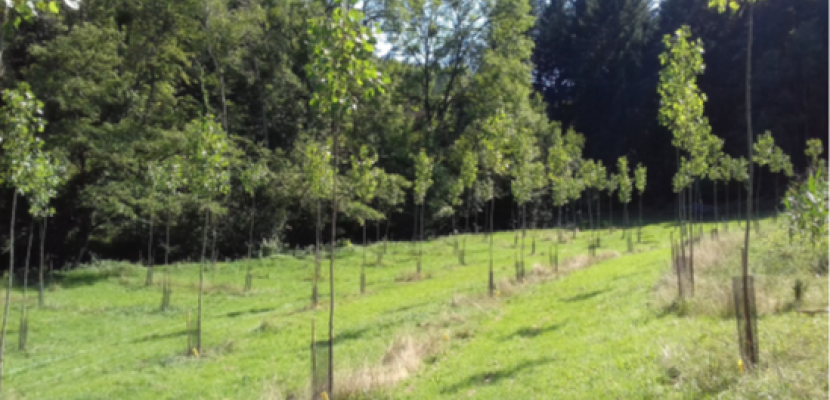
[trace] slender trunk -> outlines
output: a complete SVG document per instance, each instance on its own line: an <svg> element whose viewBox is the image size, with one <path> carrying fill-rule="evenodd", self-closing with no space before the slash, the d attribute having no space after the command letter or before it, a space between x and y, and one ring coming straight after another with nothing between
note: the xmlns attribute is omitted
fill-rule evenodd
<svg viewBox="0 0 830 400"><path fill-rule="evenodd" d="M171 217L168 213L165 224L165 249L164 264L169 266L170 239L170 221Z"/></svg>
<svg viewBox="0 0 830 400"><path fill-rule="evenodd" d="M24 267L23 282L23 291L21 313L20 326L18 334L19 338L19 343L18 347L20 350L24 350L26 346L27 334L27 299L28 279L32 245L34 236L34 217L30 221L27 250Z"/></svg>
<svg viewBox="0 0 830 400"><path fill-rule="evenodd" d="M413 219L413 230L412 241L414 247L418 234L418 212L419 208L417 203L415 203Z"/></svg>
<svg viewBox="0 0 830 400"><path fill-rule="evenodd" d="M367 240L367 230L365 220L362 225L363 235L363 260L361 265L360 284L360 288L361 294L365 294L365 268L366 262Z"/></svg>
<svg viewBox="0 0 830 400"><path fill-rule="evenodd" d="M312 299L312 307L315 308L318 306L318 286L320 273L321 257L321 251L322 219L321 201L318 198L316 202L317 208L316 212L315 241L315 256L313 276Z"/></svg>
<svg viewBox="0 0 830 400"><path fill-rule="evenodd" d="M424 238L424 220L425 208L425 204L421 203L420 222L420 231L421 229L419 248L419 252L418 256L419 260L419 266L421 265L422 261L423 244Z"/></svg>
<svg viewBox="0 0 830 400"><path fill-rule="evenodd" d="M203 299L204 277L204 273L206 261L207 245L207 234L210 224L211 214L209 210L205 210L205 219L203 233L203 242L201 254L201 258L199 276L198 310L197 323L197 332L196 349L200 354L202 350L202 319Z"/></svg>
<svg viewBox="0 0 830 400"><path fill-rule="evenodd" d="M387 246L389 239L390 222L389 221L390 213L387 213L387 222L385 226L384 243L383 251L385 255L387 251Z"/></svg>
<svg viewBox="0 0 830 400"><path fill-rule="evenodd" d="M592 207L590 199L590 189L588 189L588 193L589 193L587 201L588 201L588 205L589 223L590 228L592 231L591 235L593 238L593 228L594 230L593 216Z"/></svg>
<svg viewBox="0 0 830 400"><path fill-rule="evenodd" d="M216 244L217 238L217 218L212 215L211 227L212 229L211 257L211 271L215 271L217 259L218 259L218 253Z"/></svg>
<svg viewBox="0 0 830 400"><path fill-rule="evenodd" d="M11 293L13 285L14 263L15 235L14 237L15 218L18 192L15 188L14 192L11 216L10 227L9 268L9 273L8 284L6 294L5 305L2 328L2 333L0 333L0 389L2 389L2 381L4 361L6 336L8 317L10 310Z"/></svg>
<svg viewBox="0 0 830 400"><path fill-rule="evenodd" d="M716 225L719 220L718 208L718 204L717 189L718 185L716 179L714 182L713 180L714 188L714 194L713 201L714 205L715 221Z"/></svg>
<svg viewBox="0 0 830 400"><path fill-rule="evenodd" d="M147 274L147 278L145 284L147 286L151 286L153 283L153 259L154 261L153 252L153 244L154 222L154 210L151 209L150 215L149 228L149 236L147 253L148 255L147 267L148 269Z"/></svg>
<svg viewBox="0 0 830 400"><path fill-rule="evenodd" d="M640 192L640 221L637 222L637 224L638 228L642 229L643 225L643 194L644 193Z"/></svg>
<svg viewBox="0 0 830 400"><path fill-rule="evenodd" d="M251 259L252 255L252 250L254 245L253 240L253 234L255 222L256 214L256 200L255 195L252 203L253 205L251 215L249 230L248 253L248 259Z"/></svg>
<svg viewBox="0 0 830 400"><path fill-rule="evenodd" d="M330 269L329 273L330 295L329 332L329 349L328 372L328 383L329 393L334 393L334 378L333 374L334 368L334 353L333 349L334 341L334 324L335 302L334 272L335 260L336 231L338 207L337 186L337 179L332 179L332 209L330 255ZM333 173L335 177L337 173L338 159L338 133L339 128L335 126L335 132L333 140Z"/></svg>
<svg viewBox="0 0 830 400"><path fill-rule="evenodd" d="M726 192L726 219L728 220L730 216L729 213L729 181L725 181L727 182L724 185L724 190L722 191Z"/></svg>
<svg viewBox="0 0 830 400"><path fill-rule="evenodd" d="M525 248L526 224L526 204L522 204L522 238L520 252L521 250L520 263L520 269L521 273L520 273L522 280L524 280L525 270L524 266Z"/></svg>
<svg viewBox="0 0 830 400"><path fill-rule="evenodd" d="M493 224L494 202L494 197L491 197L490 202L491 204L489 214L490 230L489 257L489 287L490 297L493 297L495 289L494 281L493 260Z"/></svg>
<svg viewBox="0 0 830 400"><path fill-rule="evenodd" d="M44 306L44 277L45 255L45 241L47 225L47 219L45 216L42 220L42 223L40 235L40 242L39 275L38 279L39 283L38 303L41 308Z"/></svg>
<svg viewBox="0 0 830 400"><path fill-rule="evenodd" d="M694 217L690 221L690 238L691 236L689 251L690 256L689 263L690 285L690 296L694 297L694 279L695 275L694 268L694 244L695 240L694 237L695 233L694 228ZM690 198L691 203L693 196L693 185L689 190Z"/></svg>
<svg viewBox="0 0 830 400"><path fill-rule="evenodd" d="M749 22L747 40L747 48L746 71L745 83L746 87L746 112L748 151L749 184L748 188L747 213L745 232L745 241L744 246L745 255L743 258L742 272L744 296L744 317L748 349L754 349L755 345L755 341L751 327L751 322L749 300L748 277L749 273L748 268L748 259L750 252L750 224L752 216L752 204L751 197L754 172L752 152L753 148L753 137L751 103L751 66L754 29L753 7L753 3L749 3ZM749 358L747 363L749 368L753 368L756 362L754 351L750 351Z"/></svg>

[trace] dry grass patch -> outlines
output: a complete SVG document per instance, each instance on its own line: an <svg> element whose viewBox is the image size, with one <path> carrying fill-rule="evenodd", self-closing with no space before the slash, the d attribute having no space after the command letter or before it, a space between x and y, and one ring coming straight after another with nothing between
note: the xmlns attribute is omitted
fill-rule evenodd
<svg viewBox="0 0 830 400"><path fill-rule="evenodd" d="M369 393L390 388L399 382L409 377L422 366L426 358L440 351L442 337L435 335L431 335L418 339L410 335L406 335L395 339L390 345L378 365L362 367L352 371L335 373L335 390L332 399L347 399L364 397Z"/></svg>
<svg viewBox="0 0 830 400"><path fill-rule="evenodd" d="M694 247L694 296L688 296L690 283L684 281L684 290L687 294L687 298L681 302L678 298L678 282L676 272L672 270L671 262L667 260L667 271L655 285L656 305L659 309L685 315L713 316L723 318L734 318L735 314L732 286L732 278L740 275L741 250L744 238L741 232L721 236L719 240L704 240ZM768 273L778 268L775 264L781 262L768 255L762 256L753 254L750 259L750 272L753 276L757 311L758 315L765 315L801 309L826 309L828 302L828 292L825 280L812 274L799 272L797 268L787 271ZM774 244L755 241L754 247L765 250Z"/></svg>

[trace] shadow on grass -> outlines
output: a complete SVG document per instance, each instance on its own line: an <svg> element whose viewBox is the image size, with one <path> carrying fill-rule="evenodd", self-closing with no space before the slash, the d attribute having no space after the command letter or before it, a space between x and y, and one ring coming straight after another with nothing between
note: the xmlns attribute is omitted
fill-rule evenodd
<svg viewBox="0 0 830 400"><path fill-rule="evenodd" d="M343 342L351 340L356 340L361 338L370 328L362 328L341 332L343 333L335 333L334 341L334 345L337 345ZM316 346L319 350L324 347L328 348L328 339L327 337L324 339L320 339L316 341ZM328 336L327 326L321 326L322 330L318 335Z"/></svg>
<svg viewBox="0 0 830 400"><path fill-rule="evenodd" d="M108 280L110 277L119 276L120 272L110 271L74 271L70 274L55 274L54 278L54 282L59 284L64 288L71 288L83 286L89 286L94 285L99 282Z"/></svg>
<svg viewBox="0 0 830 400"><path fill-rule="evenodd" d="M580 294L561 300L567 302L577 302L587 300L595 297L599 295L608 291L607 289L605 290L593 291Z"/></svg>
<svg viewBox="0 0 830 400"><path fill-rule="evenodd" d="M225 314L225 316L230 317L236 317L244 315L265 313L274 311L278 308L254 308L246 310L236 311Z"/></svg>
<svg viewBox="0 0 830 400"><path fill-rule="evenodd" d="M138 343L147 342L155 340L160 340L173 338L180 337L184 337L188 332L184 329L181 330L164 334L154 334L148 335L142 338L134 340L133 343Z"/></svg>
<svg viewBox="0 0 830 400"><path fill-rule="evenodd" d="M527 369L550 363L555 360L551 357L546 357L524 362L510 368L494 371L490 371L472 375L455 384L446 387L441 390L442 393L447 394L456 393L464 389L482 385L488 385L495 384L502 380L511 378Z"/></svg>
<svg viewBox="0 0 830 400"><path fill-rule="evenodd" d="M559 323L540 328L534 327L525 327L521 328L510 334L502 338L503 341L507 341L512 340L518 337L527 338L531 338L550 332L558 330L565 324Z"/></svg>

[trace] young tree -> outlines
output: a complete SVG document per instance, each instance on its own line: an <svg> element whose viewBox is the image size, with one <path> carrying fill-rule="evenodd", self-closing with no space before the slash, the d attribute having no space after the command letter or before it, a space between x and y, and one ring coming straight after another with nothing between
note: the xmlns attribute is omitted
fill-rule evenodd
<svg viewBox="0 0 830 400"><path fill-rule="evenodd" d="M265 187L270 183L270 178L271 172L264 157L255 162L249 159L244 168L239 173L239 177L244 191L250 197L252 201L250 212L250 217L248 247L248 252L247 257L251 259L254 243L253 234L257 213L256 195L258 190Z"/></svg>
<svg viewBox="0 0 830 400"><path fill-rule="evenodd" d="M619 201L624 204L624 222L626 230L628 229L629 225L628 209L627 209L632 197L632 183L629 174L628 159L624 156L619 158L617 167L618 171L617 173L619 185Z"/></svg>
<svg viewBox="0 0 830 400"><path fill-rule="evenodd" d="M613 231L613 195L619 188L619 175L608 172L607 174L607 178L605 182L604 188L608 195L609 201L609 231Z"/></svg>
<svg viewBox="0 0 830 400"><path fill-rule="evenodd" d="M360 148L358 157L351 155L351 161L352 167L349 174L349 180L357 203L350 203L352 214L356 216L363 230L363 261L361 265L360 288L361 294L365 293L366 282L365 277L366 254L367 248L366 225L367 220L379 220L384 216L369 207L376 195L380 170L374 166L378 158L376 154L370 154L370 149L363 144Z"/></svg>
<svg viewBox="0 0 830 400"><path fill-rule="evenodd" d="M512 138L512 162L510 170L512 176L511 187L514 198L521 211L522 225L522 232L519 267L516 272L516 281L521 282L524 278L525 273L524 266L524 255L526 224L526 204L532 199L534 192L544 185L544 166L538 161L539 153L534 136L530 130L520 127Z"/></svg>
<svg viewBox="0 0 830 400"><path fill-rule="evenodd" d="M414 202L416 206L416 219L418 214L417 209L420 208L420 238L416 274L420 277L422 264L422 243L424 239L424 204L427 192L433 184L433 160L428 156L423 147L418 154L414 157L415 169L414 198Z"/></svg>
<svg viewBox="0 0 830 400"><path fill-rule="evenodd" d="M378 181L378 186L376 198L379 203L378 209L384 213L384 218L378 220L377 241L381 242L379 225L382 220L386 219L386 232L384 236L384 247L382 251L386 253L386 244L389 237L389 231L390 225L389 220L392 212L399 212L401 207L406 201L406 191L411 188L412 184L402 176L395 174L382 172L379 177Z"/></svg>
<svg viewBox="0 0 830 400"><path fill-rule="evenodd" d="M762 177L761 168L771 164L773 160L774 150L776 148L773 137L769 131L767 131L762 135L758 139L754 144L754 152L751 159L759 168L757 187L756 192L749 195L755 195L755 204L756 214L760 214L760 205L761 183Z"/></svg>
<svg viewBox="0 0 830 400"><path fill-rule="evenodd" d="M753 192L752 187L754 178L753 155L753 143L754 137L752 123L751 79L752 75L752 55L754 31L754 5L758 0L709 0L709 7L717 8L721 14L728 9L735 13L742 5L748 9L748 26L746 51L745 84L745 109L748 152L747 150L748 163L747 214L745 232L745 241L743 250L745 255L742 260L742 270L745 305L745 311L749 312L748 287L748 271L750 236L750 224L752 216L752 201L751 196ZM746 335L748 348L754 348L755 343L748 318L746 318ZM757 362L757 355L751 353L745 361L747 368L752 369Z"/></svg>
<svg viewBox="0 0 830 400"><path fill-rule="evenodd" d="M3 173L0 180L13 189L13 196L10 223L9 264L8 281L2 327L0 334L0 385L2 385L2 377L7 324L10 308L13 285L15 258L15 224L18 195L33 198L32 211L38 212L41 207L45 207L44 198L48 201L55 194L43 183L49 180L49 175L55 174L53 165L49 157L42 152L43 142L34 135L43 131L46 122L40 117L43 105L29 90L29 86L22 82L16 90L6 90L3 94L4 106L0 113L3 120L3 129L0 139L4 153L1 160Z"/></svg>
<svg viewBox="0 0 830 400"><path fill-rule="evenodd" d="M793 167L789 155L785 154L781 148L776 146L772 158L770 165L771 172L778 174L783 173L785 177L792 178L794 174ZM780 200L779 193L779 179L776 175L775 184L775 203L776 201L775 213L776 217L778 216L779 204Z"/></svg>
<svg viewBox="0 0 830 400"><path fill-rule="evenodd" d="M315 260L312 281L312 291L311 302L312 308L316 308L318 304L319 293L318 286L320 274L322 235L323 224L322 219L322 201L332 198L330 189L333 185L334 173L331 163L330 143L325 145L312 141L300 146L303 156L302 166L303 176L305 177L306 197L314 204L316 217L315 230Z"/></svg>
<svg viewBox="0 0 830 400"><path fill-rule="evenodd" d="M823 154L824 150L824 146L820 139L808 139L806 145L805 154L810 161L809 168L813 170L821 168L824 166L820 159L821 154Z"/></svg>
<svg viewBox="0 0 830 400"><path fill-rule="evenodd" d="M231 143L219 124L214 121L212 115L207 114L199 120L190 122L185 128L188 140L186 150L186 172L188 188L200 203L200 211L204 213L204 219L201 258L199 276L199 283L196 350L202 352L202 327L204 275L207 247L207 236L212 218L219 210L214 201L221 195L226 195L230 189L230 183L229 158L232 152Z"/></svg>
<svg viewBox="0 0 830 400"><path fill-rule="evenodd" d="M333 175L337 176L339 140L341 124L358 106L360 97L371 97L376 91L383 92L381 75L374 65L373 53L377 26L369 28L363 24L363 12L349 8L350 3L355 4L355 0L341 0L340 7L333 10L329 16L315 18L310 21L309 35L312 52L311 61L306 67L306 71L314 85L310 105L317 108L328 120L331 125ZM334 370L334 321L335 305L334 272L338 206L337 191L337 179L332 179L332 201L330 271L329 277L330 289L328 381L328 393L334 393Z"/></svg>
<svg viewBox="0 0 830 400"><path fill-rule="evenodd" d="M647 178L647 168L639 162L635 170L635 179L634 183L638 193L639 207L638 230L638 243L642 242L641 241L641 228L643 223L642 216L642 200L643 194L646 188Z"/></svg>
<svg viewBox="0 0 830 400"><path fill-rule="evenodd" d="M684 26L675 32L675 36L665 35L663 41L666 49L660 56L661 68L658 89L661 99L659 122L673 132L673 145L684 153L679 157L680 170L675 180L675 191L680 193L681 201L684 197L683 191L689 188L688 203L694 216L692 187L696 179L706 173L709 156L710 128L708 120L703 114L706 97L697 87L696 76L702 73L704 68L702 56L703 48L700 38L692 41L689 26ZM694 293L694 240L689 240L690 248L690 270L692 293ZM690 217L689 238L693 236L694 229L693 218ZM681 220L681 235L686 231L685 223Z"/></svg>
<svg viewBox="0 0 830 400"><path fill-rule="evenodd" d="M488 288L489 296L493 297L495 293L494 268L493 269L494 229L493 218L495 209L496 185L495 180L499 177L505 175L507 171L507 165L505 159L505 150L507 146L508 124L505 113L500 110L488 118L484 126L484 136L480 139L481 151L481 169L486 178L481 181L483 190L482 199L490 203L489 218L489 261Z"/></svg>

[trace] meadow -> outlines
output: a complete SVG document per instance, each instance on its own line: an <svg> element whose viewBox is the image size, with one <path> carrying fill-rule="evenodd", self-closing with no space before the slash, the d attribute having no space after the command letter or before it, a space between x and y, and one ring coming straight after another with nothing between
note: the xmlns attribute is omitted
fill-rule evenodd
<svg viewBox="0 0 830 400"><path fill-rule="evenodd" d="M416 253L411 242L393 242L368 246L367 294L359 294L363 247L349 246L336 249L335 398L661 398L814 398L827 396L827 313L804 314L797 310L827 308L826 273L814 273L819 261L784 252L793 249L772 219L762 222L763 236L753 243L750 268L758 279L761 364L755 372L740 371L735 321L726 294L730 276L738 275L740 234L733 221L731 233L701 240L697 296L679 305L671 281L669 238L678 228L673 224L653 224L643 228L643 241L630 253L621 231L597 230L602 245L592 257L589 247L591 232L562 232L568 243L558 244L558 266L554 269L550 252L557 248L559 233L553 230L528 230L525 247L527 274L525 282L515 282L516 232L497 233L493 238L497 297L487 297L488 240L484 234L443 237L423 243L423 275L415 279ZM29 291L29 337L26 351L16 350L21 289L13 291L4 397L34 399L247 399L308 398L310 385L312 321L320 347L327 340L328 261L323 262L320 308L310 309L313 253L295 251L262 259L220 263L206 271L203 352L197 356L187 352L187 318L194 325L198 288L198 264L179 264L168 267L173 290L170 309L161 312L163 267L156 270L154 286L146 287L144 267L103 260L54 277L46 293L46 307L38 309L36 291ZM792 286L799 279L807 290L797 305L792 298ZM466 250L466 265L460 265L454 250L456 239ZM254 276L251 291L243 290L249 268ZM378 266L377 252L387 251Z"/></svg>

